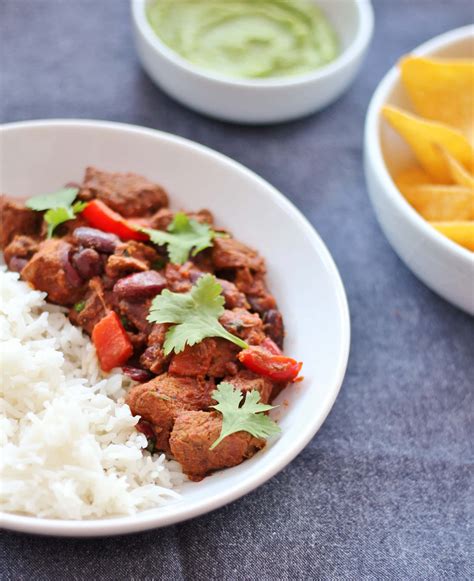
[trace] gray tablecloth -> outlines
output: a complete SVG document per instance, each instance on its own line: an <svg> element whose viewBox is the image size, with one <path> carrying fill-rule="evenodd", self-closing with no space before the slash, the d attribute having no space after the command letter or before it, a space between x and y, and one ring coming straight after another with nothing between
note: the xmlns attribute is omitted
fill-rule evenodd
<svg viewBox="0 0 474 581"><path fill-rule="evenodd" d="M430 291L405 268L381 233L367 198L362 165L362 138L364 117L370 96L383 74L402 54L434 35L471 22L474 5L468 0L377 0L375 37L363 70L348 94L323 112L301 121L271 127L249 128L212 121L181 107L155 87L140 68L132 43L128 3L124 0L1 0L0 28L2 69L1 116L3 121L58 117L79 117L116 120L158 128L201 142L234 158L262 175L289 197L317 228L336 260L347 290L353 324L352 348L347 375L337 402L320 432L294 462L264 486L231 505L190 522L164 529L126 537L90 540L42 538L4 532L0 538L0 574L3 579L263 579L466 579L474 576L468 560L470 456L471 451L469 423L472 419L473 321Z"/></svg>

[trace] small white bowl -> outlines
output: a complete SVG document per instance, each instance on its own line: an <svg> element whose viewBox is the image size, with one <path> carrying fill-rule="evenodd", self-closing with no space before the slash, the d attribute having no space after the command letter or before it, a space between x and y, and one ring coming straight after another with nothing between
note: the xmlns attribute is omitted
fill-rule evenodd
<svg viewBox="0 0 474 581"><path fill-rule="evenodd" d="M267 261L269 286L275 294L285 319L287 334L284 351L304 362L304 380L284 390L277 401L281 405L276 411L282 433L252 458L233 468L221 471L199 482L185 484L182 499L172 504L130 516L82 521L44 519L13 514L0 514L2 527L25 532L67 536L101 536L134 532L176 523L215 509L240 497L260 485L286 466L304 447L316 433L332 407L345 374L350 342L350 322L345 292L336 267L326 247L304 216L278 191L251 171L217 152L187 140L154 130L108 122L63 120L16 123L0 128L0 161L1 191L13 196L24 197L51 191L69 181L80 181L86 165L94 165L110 171L134 171L166 187L175 208L199 209L204 207L212 210L218 223L244 242L260 250Z"/></svg>
<svg viewBox="0 0 474 581"><path fill-rule="evenodd" d="M372 35L373 27L373 11L369 0L318 0L317 4L324 11L335 30L341 43L341 55L329 64L308 74L291 77L250 80L227 77L193 65L163 43L151 28L146 15L147 0L131 0L132 16L138 54L145 70L158 85L178 101L200 112L223 120L253 124L280 122L293 119L318 111L339 97L347 88L357 74Z"/></svg>
<svg viewBox="0 0 474 581"><path fill-rule="evenodd" d="M399 191L391 176L416 161L409 147L382 118L381 109L385 103L412 110L409 99L401 83L399 69L395 66L386 75L374 93L366 116L364 150L365 172L369 194L381 227L393 248L405 263L427 286L450 302L471 314L474 314L474 254L450 240L435 229L416 212ZM472 58L474 46L474 26L471 25L448 32L431 40L411 52L418 55L457 58Z"/></svg>

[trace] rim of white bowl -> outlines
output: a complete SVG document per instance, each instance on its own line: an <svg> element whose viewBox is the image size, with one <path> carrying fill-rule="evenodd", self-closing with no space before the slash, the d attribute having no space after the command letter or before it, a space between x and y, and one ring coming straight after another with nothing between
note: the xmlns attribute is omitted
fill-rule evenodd
<svg viewBox="0 0 474 581"><path fill-rule="evenodd" d="M381 125L384 121L381 114L381 109L387 101L388 94L400 80L400 74L396 63L385 75L377 87L373 95L368 108L365 125L365 132L366 152L374 169L382 180L385 193L405 215L412 225L418 228L440 248L450 252L466 264L472 266L474 259L474 254L465 248L449 239L434 228L411 206L398 189L389 171L382 152L380 136ZM446 47L455 42L474 35L474 25L468 25L441 34L416 47L409 53L421 56L429 55L433 52Z"/></svg>
<svg viewBox="0 0 474 581"><path fill-rule="evenodd" d="M257 174L240 163L202 144L165 132L140 126L114 122L79 119L53 119L49 120L24 121L5 124L0 127L0 137L6 132L21 129L74 126L78 128L99 128L112 131L125 131L163 139L187 148L207 154L219 162L246 175L263 186L267 196L275 202L298 222L329 273L334 283L341 320L341 341L339 357L336 365L337 377L322 413L317 422L301 426L301 430L292 447L285 450L276 462L265 469L249 475L236 486L213 497L195 502L189 507L180 501L154 509L151 515L149 511L139 512L133 515L81 521L71 520L48 519L1 512L0 521L4 528L33 534L76 537L88 537L127 534L167 526L191 519L210 512L238 499L260 486L286 467L305 447L318 431L332 408L339 392L345 376L349 355L351 334L349 308L343 283L336 265L329 251L317 232L304 215L277 189Z"/></svg>
<svg viewBox="0 0 474 581"><path fill-rule="evenodd" d="M356 36L353 40L341 53L336 59L312 72L288 77L279 77L264 79L243 79L222 75L197 66L187 60L165 44L153 30L146 16L145 7L149 0L131 0L132 16L136 26L140 33L151 47L176 66L197 77L205 78L214 82L236 87L249 88L262 88L299 86L312 81L328 78L353 62L365 51L372 37L374 22L373 8L370 0L349 0L356 5L358 11L358 20L359 24Z"/></svg>

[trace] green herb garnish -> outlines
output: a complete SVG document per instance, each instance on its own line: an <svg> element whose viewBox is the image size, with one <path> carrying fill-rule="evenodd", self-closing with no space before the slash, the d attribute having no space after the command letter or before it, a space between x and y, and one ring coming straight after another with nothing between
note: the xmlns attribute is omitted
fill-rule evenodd
<svg viewBox="0 0 474 581"><path fill-rule="evenodd" d="M79 202L73 203L79 191L79 188L65 188L50 194L36 196L31 198L26 201L26 206L36 211L45 211L44 218L48 226L47 233L47 237L51 238L56 227L65 222L74 219L77 214L83 211L87 204L84 202Z"/></svg>
<svg viewBox="0 0 474 581"><path fill-rule="evenodd" d="M222 294L222 287L211 274L206 274L200 278L190 291L186 293L175 293L166 289L153 300L147 320L151 322L173 324L166 333L164 345L164 352L166 356L173 351L177 353L183 351L186 345L193 345L208 337L220 337L228 340L243 348L248 348L248 344L238 337L228 332L221 324L218 319L223 314L225 300Z"/></svg>
<svg viewBox="0 0 474 581"><path fill-rule="evenodd" d="M71 206L80 190L77 188L64 188L56 192L48 194L35 196L26 201L26 206L33 210L42 211L57 208L66 208Z"/></svg>
<svg viewBox="0 0 474 581"><path fill-rule="evenodd" d="M85 308L86 303L84 300L76 303L73 307L76 312L79 313Z"/></svg>
<svg viewBox="0 0 474 581"><path fill-rule="evenodd" d="M213 391L212 396L219 404L211 407L222 413L222 428L220 436L210 447L212 451L224 438L236 432L245 431L257 438L267 438L281 431L277 423L263 413L277 407L266 404L260 403L260 395L258 391L254 390L247 393L243 402L244 396L240 389L235 389L233 385L226 382L221 382L217 389Z"/></svg>
<svg viewBox="0 0 474 581"><path fill-rule="evenodd" d="M190 254L194 256L203 250L212 246L212 240L216 237L220 237L224 235L213 230L209 225L190 218L184 213L178 212L169 226L166 231L145 228L140 230L148 235L153 243L160 246L166 245L170 261L176 264L184 264L188 259Z"/></svg>

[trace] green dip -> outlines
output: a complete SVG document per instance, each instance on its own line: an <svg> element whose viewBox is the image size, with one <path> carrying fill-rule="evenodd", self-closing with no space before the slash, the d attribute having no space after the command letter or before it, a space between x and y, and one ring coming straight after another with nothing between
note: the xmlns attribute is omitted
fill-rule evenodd
<svg viewBox="0 0 474 581"><path fill-rule="evenodd" d="M152 0L147 7L148 19L154 31L163 42L193 64L228 76L244 78L261 78L291 76L310 72L335 59L338 54L338 43L333 29L319 8L310 0Z"/></svg>

